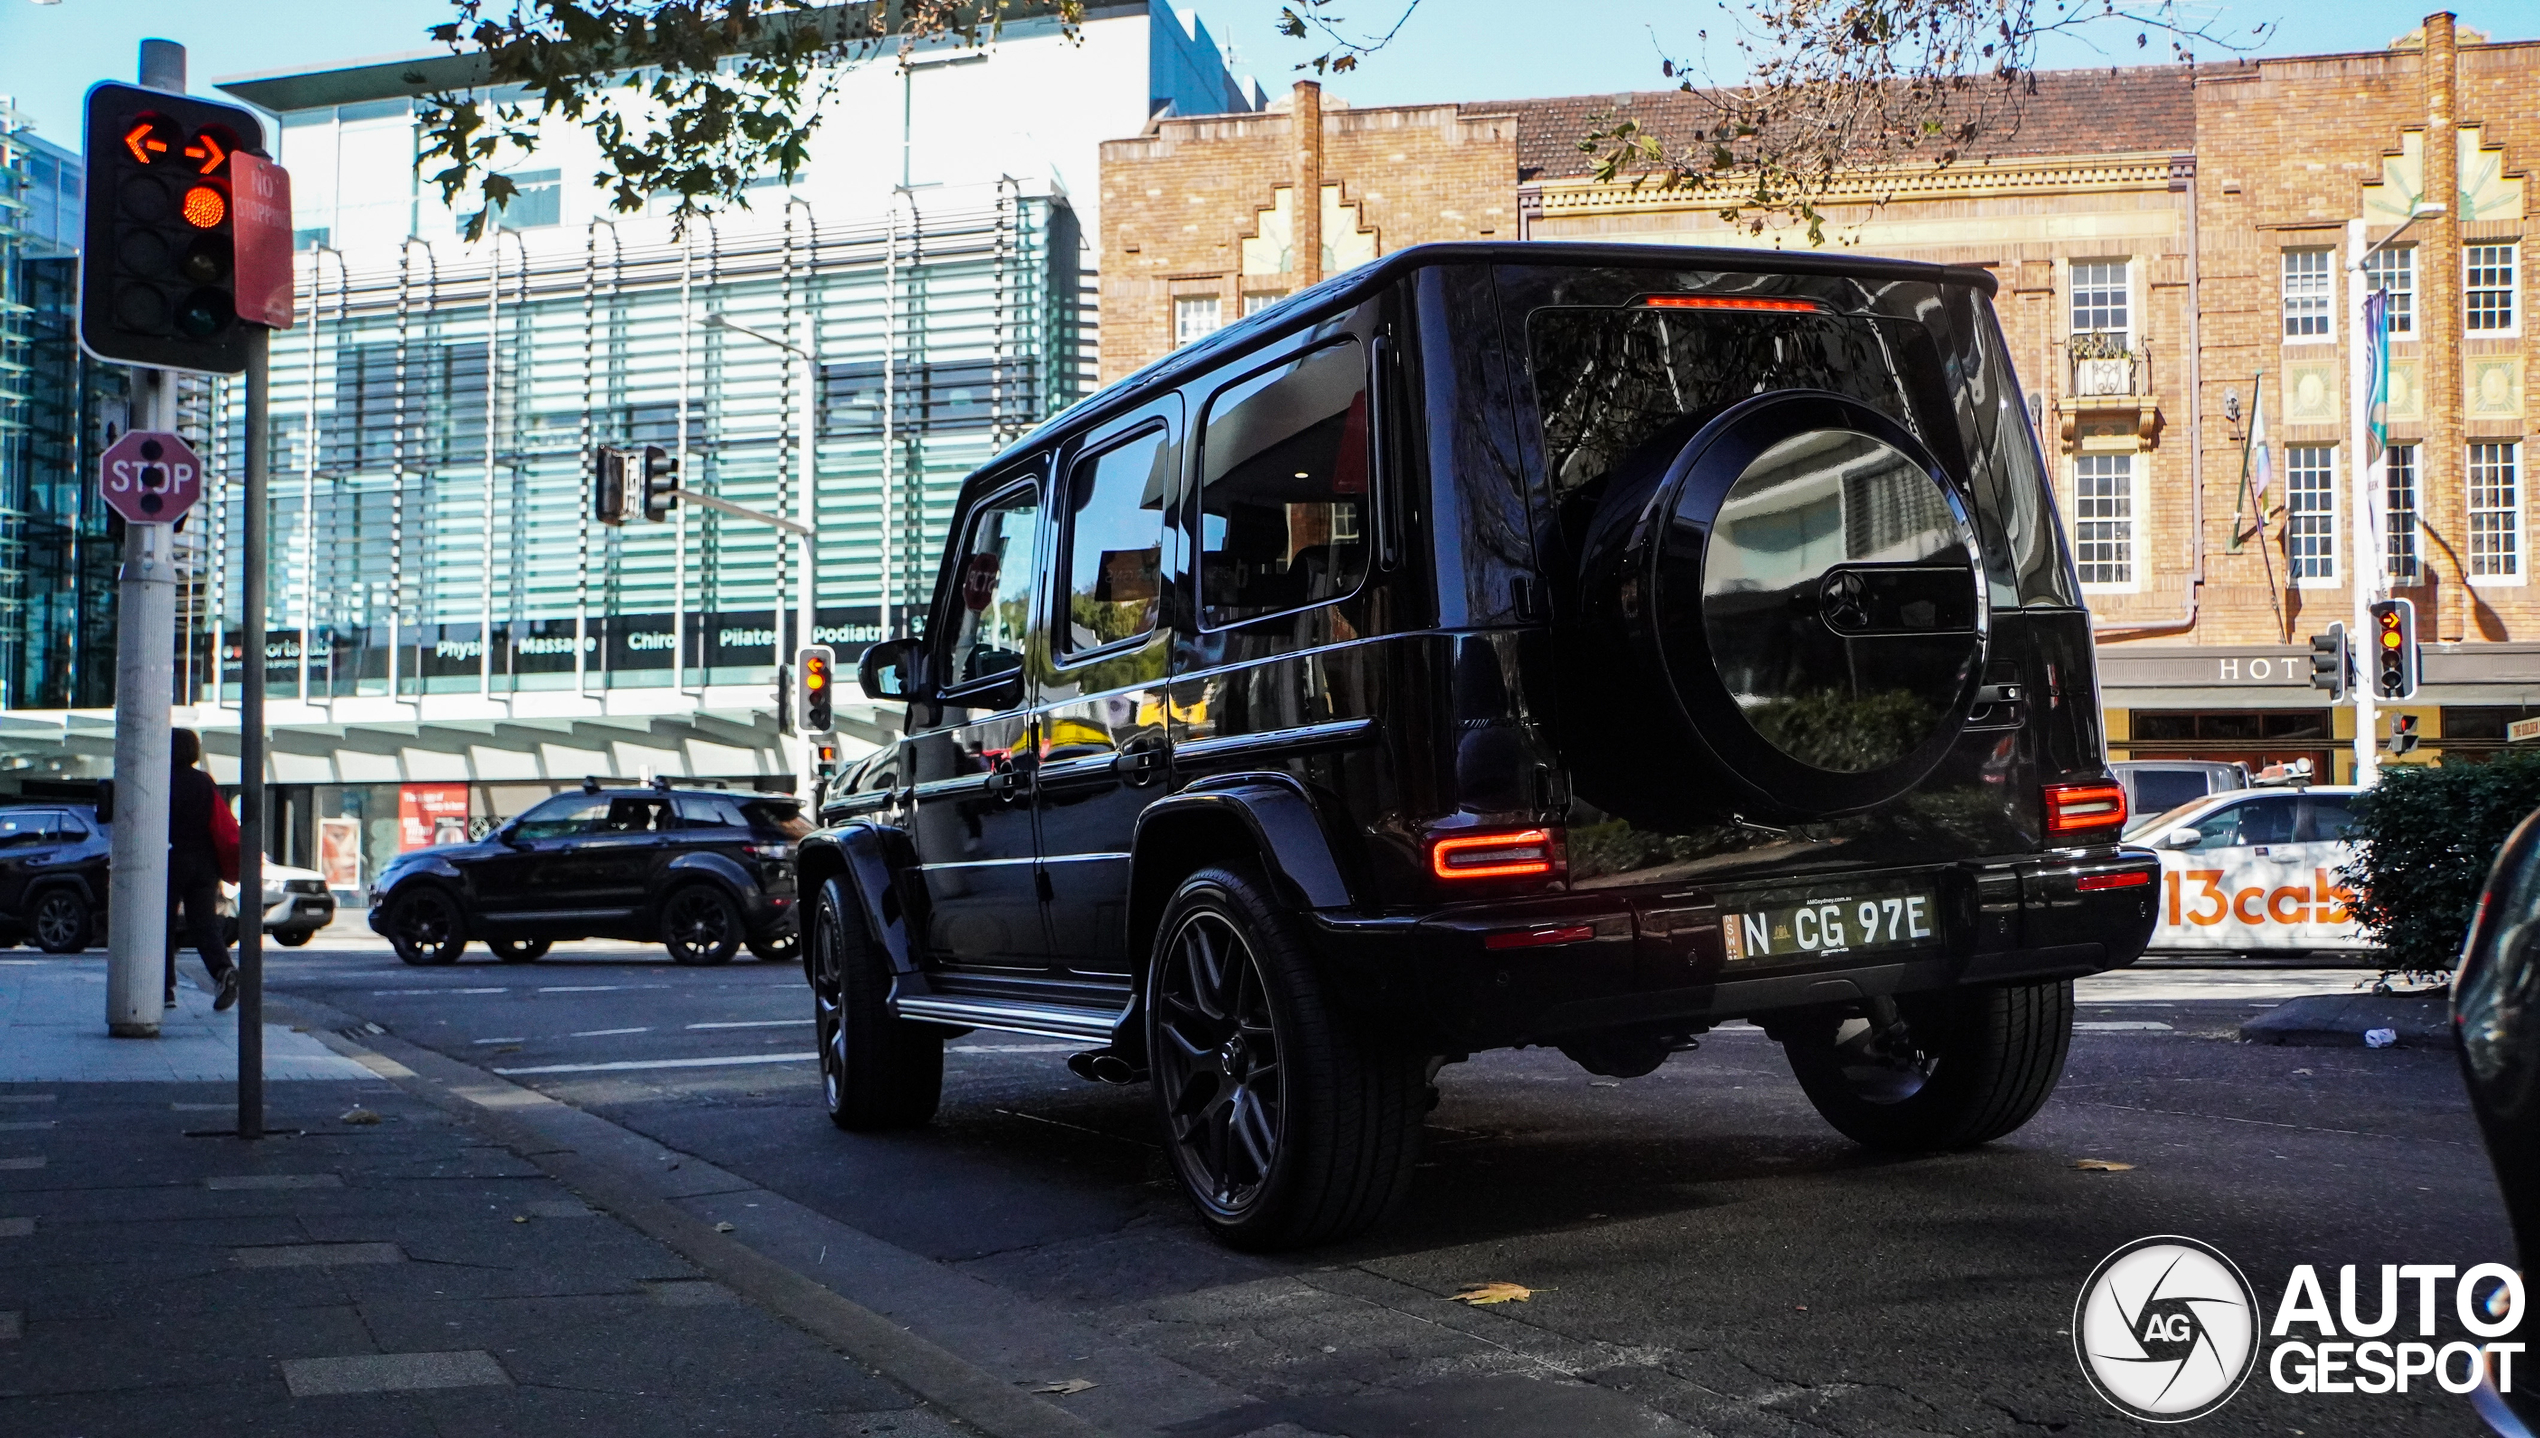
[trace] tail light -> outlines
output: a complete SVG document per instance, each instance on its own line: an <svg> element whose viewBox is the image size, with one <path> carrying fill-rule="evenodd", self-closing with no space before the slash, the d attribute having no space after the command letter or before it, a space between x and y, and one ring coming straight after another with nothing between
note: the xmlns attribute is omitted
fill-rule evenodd
<svg viewBox="0 0 2540 1438"><path fill-rule="evenodd" d="M2048 784L2043 791L2047 834L2053 837L2079 837L2096 831L2121 829L2128 815L2125 791L2115 783Z"/></svg>
<svg viewBox="0 0 2540 1438"><path fill-rule="evenodd" d="M1550 875L1555 871L1559 856L1557 835L1549 828L1459 833L1431 840L1432 873L1441 880L1502 879Z"/></svg>
<svg viewBox="0 0 2540 1438"><path fill-rule="evenodd" d="M2153 875L2148 871L2130 871L2080 876L2075 883L2077 891L2088 892L2147 886L2151 884Z"/></svg>

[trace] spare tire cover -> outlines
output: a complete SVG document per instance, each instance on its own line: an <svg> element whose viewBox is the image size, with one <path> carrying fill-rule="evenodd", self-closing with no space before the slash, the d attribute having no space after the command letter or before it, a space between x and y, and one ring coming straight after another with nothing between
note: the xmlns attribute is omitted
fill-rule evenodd
<svg viewBox="0 0 2540 1438"><path fill-rule="evenodd" d="M1672 453L1649 455L1607 493L1582 554L1581 616L1622 629L1583 649L1639 671L1625 678L1581 676L1627 703L1656 728L1628 773L1594 762L1611 794L1584 793L1591 803L1649 824L1651 807L1686 808L1797 820L1860 811L1895 799L1928 774L1957 739L1984 667L1990 619L1977 538L1962 496L1919 440L1886 416L1839 395L1788 390L1746 401L1710 421Z"/></svg>

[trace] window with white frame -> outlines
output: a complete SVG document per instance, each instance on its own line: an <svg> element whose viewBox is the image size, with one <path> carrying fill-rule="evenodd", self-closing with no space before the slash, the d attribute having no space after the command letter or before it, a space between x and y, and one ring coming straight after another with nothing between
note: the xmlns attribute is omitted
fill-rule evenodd
<svg viewBox="0 0 2540 1438"><path fill-rule="evenodd" d="M2464 248L2464 327L2471 334L2511 335L2517 327L2516 281L2518 253L2516 244L2473 244Z"/></svg>
<svg viewBox="0 0 2540 1438"><path fill-rule="evenodd" d="M2415 584L2421 580L2418 522L2419 509L2417 447L2413 445L2392 445L2386 452L2386 514L2388 574L2392 583Z"/></svg>
<svg viewBox="0 0 2540 1438"><path fill-rule="evenodd" d="M2081 581L2086 585L2129 586L2135 582L2134 565L2136 530L2132 455L2089 455L2075 459L2075 555Z"/></svg>
<svg viewBox="0 0 2540 1438"><path fill-rule="evenodd" d="M2376 251L2367 258L2365 268L2369 283L2373 289L2388 295L2389 333L2393 336L2413 335L2414 267L2414 246L2397 246Z"/></svg>
<svg viewBox="0 0 2540 1438"><path fill-rule="evenodd" d="M1207 335L1222 327L1222 298L1214 294L1178 296L1174 301L1175 346L1186 345Z"/></svg>
<svg viewBox="0 0 2540 1438"><path fill-rule="evenodd" d="M2098 332L2122 337L2130 331L2130 297L2127 260L2102 261L2075 261L2071 267L2071 332L2075 335Z"/></svg>
<svg viewBox="0 0 2540 1438"><path fill-rule="evenodd" d="M2283 338L2294 341L2328 340L2334 337L2331 322L2333 306L2333 253L2327 249L2285 250L2283 254Z"/></svg>
<svg viewBox="0 0 2540 1438"><path fill-rule="evenodd" d="M2520 516L2518 476L2518 444L2481 442L2468 445L2468 489L2470 569L2471 578L2519 578Z"/></svg>
<svg viewBox="0 0 2540 1438"><path fill-rule="evenodd" d="M2335 581L2336 575L2336 512L2334 448L2323 446L2288 446L2285 450L2287 520L2284 539L2288 560L2288 574L2295 580Z"/></svg>

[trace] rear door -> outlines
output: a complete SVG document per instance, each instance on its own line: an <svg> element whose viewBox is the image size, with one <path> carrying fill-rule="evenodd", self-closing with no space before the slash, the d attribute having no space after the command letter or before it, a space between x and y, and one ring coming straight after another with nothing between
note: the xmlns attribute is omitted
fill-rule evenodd
<svg viewBox="0 0 2540 1438"><path fill-rule="evenodd" d="M1091 977L1125 975L1131 967L1125 945L1128 868L1137 821L1146 804L1167 791L1168 752L1164 716L1172 633L1165 600L1174 576L1166 555L1167 518L1179 497L1180 399L1172 397L1093 436L1070 456L1055 492L1051 669L1042 686L1038 766L1034 777L1054 966Z"/></svg>
<svg viewBox="0 0 2540 1438"><path fill-rule="evenodd" d="M668 796L656 794L617 794L609 798L609 807L596 832L576 841L566 862L571 871L570 883L589 912L601 918L620 919L661 898L658 888L676 843L676 819Z"/></svg>

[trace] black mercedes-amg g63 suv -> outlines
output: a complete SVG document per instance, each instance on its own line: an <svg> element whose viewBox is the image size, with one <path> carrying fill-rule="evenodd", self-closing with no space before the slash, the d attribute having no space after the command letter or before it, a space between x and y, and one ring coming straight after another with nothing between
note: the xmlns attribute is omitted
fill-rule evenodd
<svg viewBox="0 0 2540 1438"><path fill-rule="evenodd" d="M907 704L903 736L830 793L799 861L827 1102L843 1128L923 1123L937 1107L944 1036L974 1026L1083 1041L1077 1073L1151 1085L1175 1171L1207 1225L1241 1246L1312 1244L1369 1226L1404 1194L1440 1067L1490 1046L1553 1045L1596 1074L1638 1076L1731 1017L1765 1027L1826 1119L1861 1143L1913 1151L1981 1144L2025 1123L2057 1084L2070 1040L2073 977L2132 962L2152 931L2155 856L2118 846L2125 797L2105 766L2089 623L1984 272L1860 258L1633 246L1461 244L1412 248L1323 283L1183 349L1048 422L964 483L922 635L873 645L860 664L866 695Z"/></svg>

